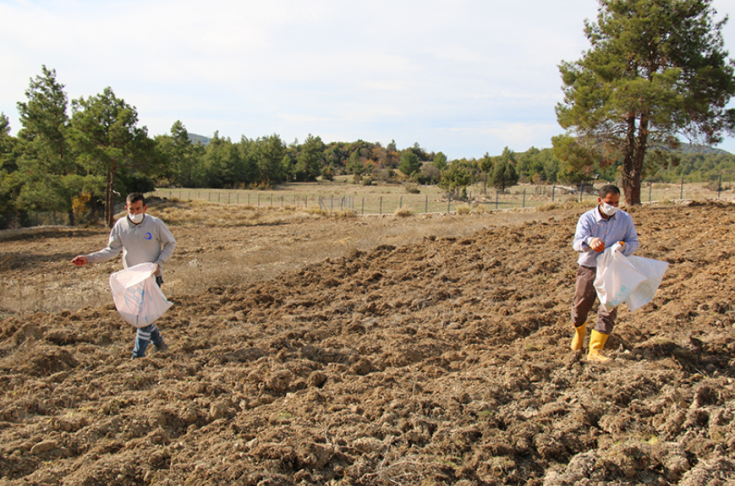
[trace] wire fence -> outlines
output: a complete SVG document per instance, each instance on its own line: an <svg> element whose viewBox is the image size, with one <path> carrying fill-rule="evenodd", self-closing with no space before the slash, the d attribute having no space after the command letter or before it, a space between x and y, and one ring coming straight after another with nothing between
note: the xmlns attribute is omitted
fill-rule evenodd
<svg viewBox="0 0 735 486"><path fill-rule="evenodd" d="M348 195L288 194L277 191L259 191L216 189L160 189L150 194L158 197L185 201L202 200L217 203L263 207L300 208L307 210L312 208L331 213L348 209L363 215L376 215L391 214L399 210L406 210L416 214L425 213L452 212L464 207L494 210L537 207L551 203L576 202L596 202L598 189L607 182L591 184L586 183L575 186L547 185L536 185L516 186L504 191L492 189L469 191L466 197L455 198L445 193L441 194L435 191L431 194L401 194L397 192L381 195ZM720 179L700 182L687 182L683 179L677 184L647 180L641 187L641 202L670 201L685 199L715 199L735 196L731 181L724 182Z"/></svg>
<svg viewBox="0 0 735 486"><path fill-rule="evenodd" d="M504 191L489 188L485 190L476 187L463 198L454 198L429 186L424 189L428 194L402 194L399 187L393 193L357 195L328 195L312 193L308 194L290 192L213 189L159 189L146 195L172 200L191 201L208 201L222 204L245 205L253 207L316 210L331 213L347 210L366 216L392 214L400 210L417 214L426 213L439 213L460 211L464 208L487 211L537 207L553 203L581 202L596 203L597 191L606 181L593 184L586 183L575 186L547 185L531 185L515 186ZM646 181L641 186L641 202L672 202L685 199L715 199L735 197L732 181L723 181L721 176L702 182L688 182L683 177L678 183ZM66 212L52 211L48 212L24 212L0 213L0 229L53 225L72 226L72 215ZM73 225L93 224L104 220L104 210L99 209L73 214ZM123 210L125 203L117 203L116 212Z"/></svg>

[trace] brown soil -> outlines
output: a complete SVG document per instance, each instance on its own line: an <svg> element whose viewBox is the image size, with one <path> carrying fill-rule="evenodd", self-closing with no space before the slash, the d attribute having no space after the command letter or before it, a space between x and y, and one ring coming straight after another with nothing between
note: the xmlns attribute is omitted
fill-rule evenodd
<svg viewBox="0 0 735 486"><path fill-rule="evenodd" d="M6 317L0 325L0 484L128 485L231 484L265 485L314 484L544 484L732 484L735 473L735 335L733 205L695 203L688 206L633 208L642 246L637 254L671 263L655 301L634 314L621 307L618 324L606 347L614 362L593 365L568 348L572 332L569 316L576 265L571 240L580 210L537 213L516 226L484 221L485 228L468 236L426 235L411 244L385 244L281 271L275 278L248 278L247 283L212 286L197 295L174 294L172 308L157 322L171 349L139 360L129 360L134 333L109 303L73 310ZM67 261L80 249L95 250L104 242L104 230L55 230L0 240L5 277L70 272ZM207 230L207 245L197 244L193 229L173 228L180 242L177 269L190 264L199 248L257 240L259 231L287 231L265 228ZM370 218L356 222L311 222L298 229L312 235L334 232L348 235L352 224L387 224ZM117 261L75 274L84 279L120 267Z"/></svg>

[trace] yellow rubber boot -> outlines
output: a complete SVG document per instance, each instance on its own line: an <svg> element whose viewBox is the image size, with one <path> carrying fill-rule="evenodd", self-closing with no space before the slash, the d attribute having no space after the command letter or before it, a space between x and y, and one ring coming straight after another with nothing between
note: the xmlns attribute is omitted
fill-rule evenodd
<svg viewBox="0 0 735 486"><path fill-rule="evenodd" d="M590 361L606 362L610 360L610 358L603 355L601 352L608 338L608 335L599 332L594 329L591 333L590 339L589 352L587 358Z"/></svg>
<svg viewBox="0 0 735 486"><path fill-rule="evenodd" d="M573 338L570 346L573 351L581 350L583 345L583 341L586 334L586 323L583 323L581 326L575 327L575 334Z"/></svg>

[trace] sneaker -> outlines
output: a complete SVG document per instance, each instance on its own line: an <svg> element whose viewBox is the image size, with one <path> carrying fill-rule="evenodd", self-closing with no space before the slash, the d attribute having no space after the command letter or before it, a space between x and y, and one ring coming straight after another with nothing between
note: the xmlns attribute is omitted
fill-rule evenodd
<svg viewBox="0 0 735 486"><path fill-rule="evenodd" d="M164 352L168 350L169 349L168 345L164 342L163 341L160 345L156 346L156 347L157 352Z"/></svg>

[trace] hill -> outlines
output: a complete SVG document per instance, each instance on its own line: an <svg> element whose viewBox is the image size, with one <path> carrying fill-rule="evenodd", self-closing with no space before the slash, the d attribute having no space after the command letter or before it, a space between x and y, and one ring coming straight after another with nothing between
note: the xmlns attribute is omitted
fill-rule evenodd
<svg viewBox="0 0 735 486"><path fill-rule="evenodd" d="M189 138L193 144L199 143L205 146L210 142L211 138L206 137L204 136L191 133L188 133Z"/></svg>

